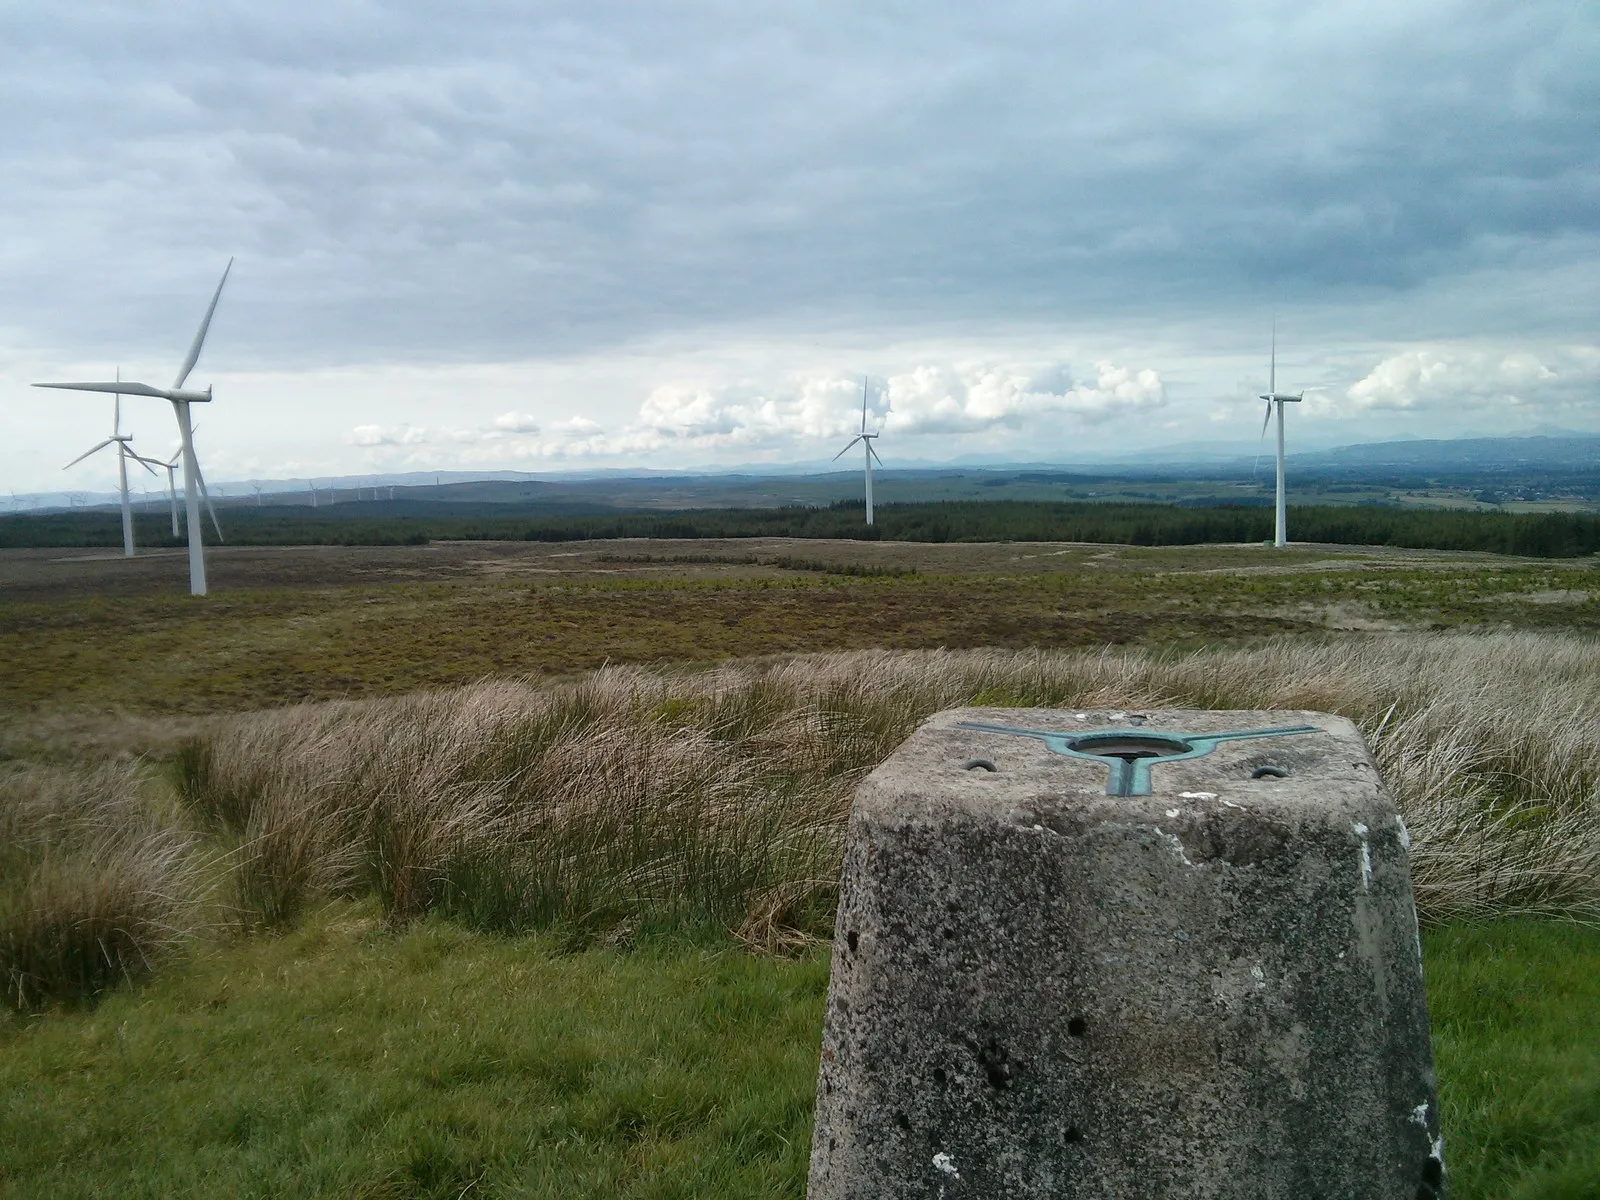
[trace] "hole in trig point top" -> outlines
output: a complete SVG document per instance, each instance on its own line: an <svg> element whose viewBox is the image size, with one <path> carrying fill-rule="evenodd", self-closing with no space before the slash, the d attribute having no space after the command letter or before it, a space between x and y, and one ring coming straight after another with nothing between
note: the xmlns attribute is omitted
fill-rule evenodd
<svg viewBox="0 0 1600 1200"><path fill-rule="evenodd" d="M1255 780L1272 778L1276 779L1287 778L1289 772L1284 768L1272 765L1257 766L1252 772L1250 777Z"/></svg>
<svg viewBox="0 0 1600 1200"><path fill-rule="evenodd" d="M1150 734L1111 732L1099 734L1091 734L1071 739L1068 744L1073 751L1102 758L1117 758L1127 762L1151 758L1161 758L1191 753L1194 748L1189 742L1173 737Z"/></svg>

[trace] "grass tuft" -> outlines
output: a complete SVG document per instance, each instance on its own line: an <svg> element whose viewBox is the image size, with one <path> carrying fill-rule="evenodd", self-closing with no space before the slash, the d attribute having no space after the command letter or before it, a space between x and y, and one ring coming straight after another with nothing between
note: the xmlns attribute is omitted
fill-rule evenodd
<svg viewBox="0 0 1600 1200"><path fill-rule="evenodd" d="M92 998L119 980L146 973L195 928L205 872L193 837L151 808L140 794L139 779L133 767L103 765L91 768L12 768L0 773L0 972L8 1001L19 1009Z"/></svg>

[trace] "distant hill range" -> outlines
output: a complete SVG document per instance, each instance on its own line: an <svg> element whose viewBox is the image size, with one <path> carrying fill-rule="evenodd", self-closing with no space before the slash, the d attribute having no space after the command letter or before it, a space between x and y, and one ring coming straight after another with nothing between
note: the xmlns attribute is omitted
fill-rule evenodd
<svg viewBox="0 0 1600 1200"><path fill-rule="evenodd" d="M1501 437L1436 440L1412 440L1358 444L1328 450L1289 455L1290 461L1304 466L1437 468L1442 469L1537 469L1541 468L1600 469L1600 435L1574 435L1568 436Z"/></svg>
<svg viewBox="0 0 1600 1200"><path fill-rule="evenodd" d="M580 513L626 508L659 509L740 506L824 505L860 495L860 469L828 464L750 465L718 471L608 470L562 473L416 471L317 479L315 491L319 505L378 504L372 512L443 511L439 506L461 505L460 516L508 505ZM1153 450L1118 460L937 463L891 456L879 477L888 488L880 499L923 500L974 498L1052 499L1105 498L1178 499L1180 494L1100 487L1109 482L1144 488L1147 482L1190 480L1205 485L1182 499L1235 501L1236 495L1216 488L1271 479L1271 444L1192 443ZM1316 482L1417 488L1448 478L1452 485L1500 491L1509 487L1530 498L1554 488L1553 494L1600 495L1600 434L1553 435L1375 442L1289 454L1288 466L1294 488ZM254 480L212 483L212 497L221 505L312 504L310 481ZM20 495L0 513L115 505L115 492ZM136 496L140 509L165 509L165 490L139 488Z"/></svg>

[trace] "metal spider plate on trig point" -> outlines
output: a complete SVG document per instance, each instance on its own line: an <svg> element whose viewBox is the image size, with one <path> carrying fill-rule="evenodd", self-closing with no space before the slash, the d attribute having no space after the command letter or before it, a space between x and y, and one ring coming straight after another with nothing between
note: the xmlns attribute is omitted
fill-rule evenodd
<svg viewBox="0 0 1600 1200"><path fill-rule="evenodd" d="M858 788L848 831L822 1051L809 1194L812 1200L986 1197L1069 1199L1162 1196L1433 1199L1443 1193L1438 1121L1404 827L1357 729L1343 717L1309 712L1022 710L985 708L942 712L927 722Z"/></svg>
<svg viewBox="0 0 1600 1200"><path fill-rule="evenodd" d="M1156 732L1143 727L1146 717L1136 714L1140 727L1123 729L1075 730L1042 729L972 721L958 721L957 728L1038 739L1056 754L1104 763L1109 770L1105 793L1116 796L1143 796L1151 793L1151 769L1154 765L1203 757L1224 742L1284 737L1322 732L1314 725L1283 726L1259 729L1197 733L1173 731ZM1263 764L1255 778L1287 777L1287 769Z"/></svg>

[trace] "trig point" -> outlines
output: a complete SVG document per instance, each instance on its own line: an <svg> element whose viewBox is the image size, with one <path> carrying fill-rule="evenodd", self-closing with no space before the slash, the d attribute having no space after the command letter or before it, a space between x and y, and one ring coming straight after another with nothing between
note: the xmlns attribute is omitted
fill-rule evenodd
<svg viewBox="0 0 1600 1200"><path fill-rule="evenodd" d="M1317 712L964 710L934 716L860 786L851 815L823 1041L809 1189L811 1200L925 1198L1433 1200L1445 1191L1436 1095L1404 827L1360 735L1349 720Z"/></svg>

